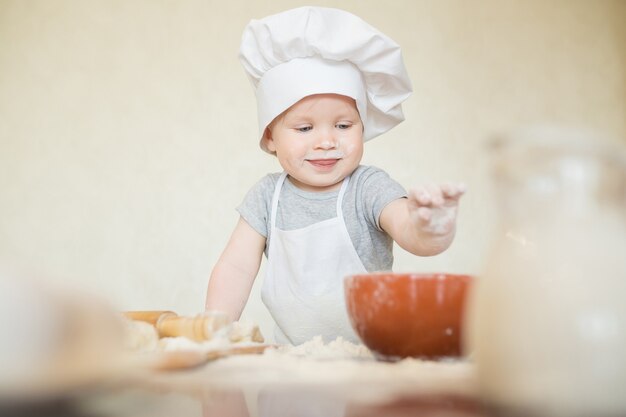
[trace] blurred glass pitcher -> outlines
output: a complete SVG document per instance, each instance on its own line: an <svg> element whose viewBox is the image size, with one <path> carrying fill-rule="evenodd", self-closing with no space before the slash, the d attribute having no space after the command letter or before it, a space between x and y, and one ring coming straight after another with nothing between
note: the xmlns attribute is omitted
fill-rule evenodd
<svg viewBox="0 0 626 417"><path fill-rule="evenodd" d="M500 204L500 227L487 258L485 268L470 300L468 344L477 368L479 389L484 399L492 405L542 415L625 415L626 404L626 157L623 149L609 144L585 132L555 128L533 128L494 142L491 150L496 195Z"/></svg>

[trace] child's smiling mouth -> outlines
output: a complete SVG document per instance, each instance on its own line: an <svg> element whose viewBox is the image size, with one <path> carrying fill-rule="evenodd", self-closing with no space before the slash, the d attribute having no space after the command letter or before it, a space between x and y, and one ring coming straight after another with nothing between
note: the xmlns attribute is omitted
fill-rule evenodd
<svg viewBox="0 0 626 417"><path fill-rule="evenodd" d="M330 158L332 159L307 159L306 161L312 165L314 167L318 169L325 170L331 169L331 168L335 166L340 159L334 158Z"/></svg>

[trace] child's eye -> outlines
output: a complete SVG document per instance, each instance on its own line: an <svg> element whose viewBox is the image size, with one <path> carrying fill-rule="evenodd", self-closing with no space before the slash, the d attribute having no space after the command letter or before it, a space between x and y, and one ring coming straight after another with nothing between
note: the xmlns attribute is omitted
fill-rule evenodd
<svg viewBox="0 0 626 417"><path fill-rule="evenodd" d="M353 124L347 123L339 123L335 126L339 129L349 129L352 125Z"/></svg>
<svg viewBox="0 0 626 417"><path fill-rule="evenodd" d="M311 126L301 126L294 129L300 132L307 132L311 130L312 130L313 127Z"/></svg>

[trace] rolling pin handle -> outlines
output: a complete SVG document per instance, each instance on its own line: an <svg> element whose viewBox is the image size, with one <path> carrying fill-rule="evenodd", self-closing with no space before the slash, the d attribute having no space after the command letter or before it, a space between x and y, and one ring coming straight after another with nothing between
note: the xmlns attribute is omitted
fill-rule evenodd
<svg viewBox="0 0 626 417"><path fill-rule="evenodd" d="M176 317L177 315L175 312L167 310L155 310L153 311L127 311L123 313L123 316L131 320L140 321L145 322L151 324L156 327L160 321L167 317Z"/></svg>

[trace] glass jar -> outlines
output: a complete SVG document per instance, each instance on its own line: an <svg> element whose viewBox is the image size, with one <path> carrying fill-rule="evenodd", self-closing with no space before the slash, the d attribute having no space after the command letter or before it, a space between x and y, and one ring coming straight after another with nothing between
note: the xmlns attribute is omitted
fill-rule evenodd
<svg viewBox="0 0 626 417"><path fill-rule="evenodd" d="M485 267L470 299L468 317L468 347L476 366L480 393L489 405L544 415L623 415L626 411L626 159L623 148L611 146L584 132L552 128L533 128L493 143L492 154L494 183L500 211L500 227L487 258Z"/></svg>

